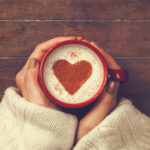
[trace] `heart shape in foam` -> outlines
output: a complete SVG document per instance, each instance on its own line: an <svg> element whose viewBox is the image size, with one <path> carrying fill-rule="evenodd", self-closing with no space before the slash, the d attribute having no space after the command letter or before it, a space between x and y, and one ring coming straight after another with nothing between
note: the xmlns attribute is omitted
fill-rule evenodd
<svg viewBox="0 0 150 150"><path fill-rule="evenodd" d="M72 95L76 93L79 89L88 79L91 76L92 72L92 68L91 64L87 61L83 60L78 62L74 64L71 64L67 61L63 59L59 60L57 60L53 65L53 70L55 75L61 84L62 84L66 91Z"/></svg>

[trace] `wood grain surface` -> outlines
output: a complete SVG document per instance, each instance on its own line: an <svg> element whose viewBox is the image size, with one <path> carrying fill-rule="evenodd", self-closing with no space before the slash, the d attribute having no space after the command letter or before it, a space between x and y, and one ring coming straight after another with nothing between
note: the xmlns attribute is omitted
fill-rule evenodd
<svg viewBox="0 0 150 150"><path fill-rule="evenodd" d="M0 102L3 97L3 95L0 95Z"/></svg>
<svg viewBox="0 0 150 150"><path fill-rule="evenodd" d="M84 0L80 1L78 0L74 1L66 0L46 0L42 1L38 0L29 0L31 1L23 0L21 1L17 0L13 1L9 0L0 0L0 99L1 99L5 89L10 86L15 86L15 77L17 73L24 65L28 57L38 44L56 36L71 36L69 35L81 36L90 41L94 41L101 47L111 54L122 67L128 70L130 79L128 83L120 85L119 97L125 96L133 100L134 105L143 112L150 116L150 42L150 33L149 29L150 25L150 0Z"/></svg>
<svg viewBox="0 0 150 150"><path fill-rule="evenodd" d="M0 13L1 11L0 19L30 19L45 20L49 19L50 20L66 20L68 19L75 20L75 19L82 20L112 19L134 19L132 20L139 19L150 19L150 5L149 0L73 0L42 0L44 1L36 0L29 0L31 1L25 0L17 0L13 1L9 0L1 0L0 3Z"/></svg>
<svg viewBox="0 0 150 150"><path fill-rule="evenodd" d="M0 56L29 56L31 52L32 52L36 45L49 39L58 36L67 36L72 35L81 36L90 41L94 41L98 44L104 49L108 51L111 55L116 56L127 57L131 56L134 57L136 56L141 57L146 56L150 56L150 37L149 32L150 22L110 22L112 21L104 22L65 22L16 22L10 21L12 22L0 22L0 37Z"/></svg>

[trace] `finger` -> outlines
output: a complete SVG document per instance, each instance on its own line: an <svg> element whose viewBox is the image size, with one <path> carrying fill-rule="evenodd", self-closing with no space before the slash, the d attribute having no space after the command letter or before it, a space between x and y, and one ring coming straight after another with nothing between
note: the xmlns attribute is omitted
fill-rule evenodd
<svg viewBox="0 0 150 150"><path fill-rule="evenodd" d="M29 59L33 57L34 58L35 58L40 61L41 61L41 60L43 56L46 52L46 51L50 49L55 45L60 42L67 40L74 40L78 38L76 37L73 36L69 37L57 37L49 40L38 45L32 53L27 61L25 66L24 67L25 69L28 64L29 60Z"/></svg>
<svg viewBox="0 0 150 150"><path fill-rule="evenodd" d="M91 44L92 45L96 47L100 52L103 56L108 66L109 67L113 69L120 69L120 67L112 57L111 55L110 55L96 44L96 43L92 41Z"/></svg>
<svg viewBox="0 0 150 150"><path fill-rule="evenodd" d="M43 52L44 54L46 50L53 48L53 46L63 41L68 40L74 40L78 38L73 36L71 37L57 37L53 39L51 39L38 45L33 52L30 57L33 57L39 60L40 60L43 55Z"/></svg>
<svg viewBox="0 0 150 150"><path fill-rule="evenodd" d="M107 89L107 92L112 95L116 96L119 88L119 82L115 81L110 81Z"/></svg>
<svg viewBox="0 0 150 150"><path fill-rule="evenodd" d="M38 80L38 76L39 62L38 60L34 58L30 58L26 71L24 79L25 90L27 94L24 96L28 101L41 105L45 106L49 106L53 107L53 106L48 100L44 94L41 88L40 87Z"/></svg>
<svg viewBox="0 0 150 150"><path fill-rule="evenodd" d="M79 36L78 38L77 36L77 40L82 40L83 38Z"/></svg>
<svg viewBox="0 0 150 150"><path fill-rule="evenodd" d="M115 97L114 98L112 101L110 110L112 110L116 105L117 101L116 96L117 98L117 94L119 87L120 83L116 81L110 81L107 88L106 92Z"/></svg>

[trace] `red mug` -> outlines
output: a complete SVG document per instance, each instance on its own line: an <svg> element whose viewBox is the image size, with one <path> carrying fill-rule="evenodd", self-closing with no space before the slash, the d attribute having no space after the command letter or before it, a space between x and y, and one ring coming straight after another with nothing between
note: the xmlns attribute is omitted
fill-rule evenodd
<svg viewBox="0 0 150 150"><path fill-rule="evenodd" d="M80 108L88 105L94 102L103 91L105 87L108 80L116 81L121 82L126 82L128 79L128 73L126 70L122 69L118 69L114 70L114 69L107 68L105 61L102 55L98 49L92 45L86 42L79 40L68 40L58 43L51 48L51 49L46 52L41 61L39 71L39 81L42 88L47 97L55 104L59 106L61 106L67 108ZM43 71L44 65L48 56L57 48L63 45L67 45L65 44L78 44L83 45L87 47L97 55L102 64L104 72L104 77L101 86L94 96L93 96L89 99L83 102L75 103L70 103L64 102L57 98L52 95L47 88L44 82L43 73Z"/></svg>

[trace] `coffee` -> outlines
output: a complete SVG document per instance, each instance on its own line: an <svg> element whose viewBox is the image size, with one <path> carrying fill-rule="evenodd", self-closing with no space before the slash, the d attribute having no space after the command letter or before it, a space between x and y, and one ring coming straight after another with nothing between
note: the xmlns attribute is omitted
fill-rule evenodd
<svg viewBox="0 0 150 150"><path fill-rule="evenodd" d="M75 104L81 103L85 102L95 96L101 87L103 83L104 79L104 68L102 63L100 59L94 51L93 51L88 47L79 43L70 43L62 45L61 45L55 48L46 58L43 68L43 78L44 84L49 93L56 99L64 103Z"/></svg>

